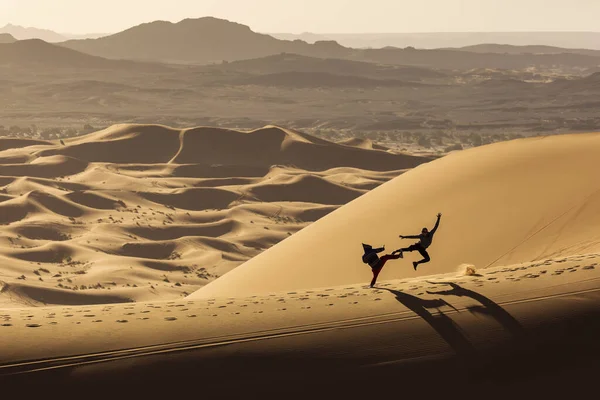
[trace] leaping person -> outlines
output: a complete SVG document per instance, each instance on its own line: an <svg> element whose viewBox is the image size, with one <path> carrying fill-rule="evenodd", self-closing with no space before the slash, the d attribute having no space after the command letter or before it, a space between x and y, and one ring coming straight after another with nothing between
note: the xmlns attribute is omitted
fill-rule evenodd
<svg viewBox="0 0 600 400"><path fill-rule="evenodd" d="M366 244L362 244L364 251L362 258L363 262L370 265L372 269L373 274L373 278L370 284L370 287L373 288L376 282L377 278L383 267L388 260L394 259L398 259L403 257L401 251L397 250L389 254L385 255L380 258L377 254L385 250L385 246L381 247L382 248L373 249L371 245Z"/></svg>
<svg viewBox="0 0 600 400"><path fill-rule="evenodd" d="M430 257L426 249L431 245L434 235L439 225L441 217L441 213L437 213L437 220L435 225L431 231L424 227L420 235L410 235L406 236L400 235L400 238L405 239L420 239L419 242L412 245L406 248L400 249L394 252L408 252L417 251L423 256L422 260L413 262L413 266L416 271L418 265L426 263L430 261Z"/></svg>

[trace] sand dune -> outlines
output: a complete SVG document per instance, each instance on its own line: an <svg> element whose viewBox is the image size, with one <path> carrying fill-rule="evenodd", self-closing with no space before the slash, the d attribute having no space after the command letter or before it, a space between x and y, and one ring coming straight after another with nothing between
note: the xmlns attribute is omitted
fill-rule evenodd
<svg viewBox="0 0 600 400"><path fill-rule="evenodd" d="M333 143L292 130L271 126L247 132L205 127L181 130L157 125L119 125L84 136L67 139L63 142L4 139L0 143L0 200L0 247L6 260L0 268L0 278L6 288L0 295L0 305L4 307L80 304L174 298L185 296L350 201L416 165L431 159L364 148L354 148Z"/></svg>
<svg viewBox="0 0 600 400"><path fill-rule="evenodd" d="M304 399L317 397L354 398L391 393L407 396L458 396L462 398L563 397L594 391L598 369L600 238L598 233L600 188L595 168L600 147L599 133L518 140L456 153L410 170L362 170L352 166L313 171L289 166L274 166L237 184L222 176L224 186L195 187L211 177L179 177L170 174L179 168L173 163L139 166L89 162L86 172L61 179L0 177L10 198L0 203L3 226L0 262L0 334L5 345L0 356L0 383L5 393L26 388L29 394L67 387L78 396L99 381L106 392L156 396L159 391L199 389L212 398L250 397ZM434 260L415 273L409 266L414 254L387 265L375 289L368 288L369 268L360 262L361 242L399 246L398 233L414 233L440 210L445 215L430 251ZM207 190L208 198L221 191L239 194L239 199L216 211L191 206ZM351 191L365 194L345 205L297 200L313 190L331 199ZM75 209L83 214L77 218L65 216ZM163 203L171 199L190 210ZM365 187L389 181L367 193ZM208 284L185 298L186 291ZM41 151L34 145L25 153ZM303 135L294 143L306 143Z"/></svg>
<svg viewBox="0 0 600 400"><path fill-rule="evenodd" d="M507 264L600 250L600 236L596 228L600 220L600 182L594 172L600 149L600 134L578 134L511 141L468 150L419 166L383 185L330 214L290 238L249 261L230 273L193 294L191 298L255 294L264 292L294 290L369 282L371 270L361 262L361 243L370 243L377 246L385 245L389 252L414 242L400 239L398 235L418 234L423 226L433 227L437 211L445 215L430 251L433 260L414 271L410 262L421 258L417 253L407 253L404 260L392 262L382 272L381 279L402 278L449 272L461 264L469 263L481 268L492 265Z"/></svg>

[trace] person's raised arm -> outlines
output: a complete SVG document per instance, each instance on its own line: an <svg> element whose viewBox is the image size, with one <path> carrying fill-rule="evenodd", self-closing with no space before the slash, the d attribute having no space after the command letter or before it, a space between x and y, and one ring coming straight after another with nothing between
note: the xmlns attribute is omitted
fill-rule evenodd
<svg viewBox="0 0 600 400"><path fill-rule="evenodd" d="M399 237L402 239L420 239L420 236L418 235L400 235Z"/></svg>
<svg viewBox="0 0 600 400"><path fill-rule="evenodd" d="M437 216L437 220L435 225L431 231L432 234L438 229L441 217L441 213L438 213Z"/></svg>

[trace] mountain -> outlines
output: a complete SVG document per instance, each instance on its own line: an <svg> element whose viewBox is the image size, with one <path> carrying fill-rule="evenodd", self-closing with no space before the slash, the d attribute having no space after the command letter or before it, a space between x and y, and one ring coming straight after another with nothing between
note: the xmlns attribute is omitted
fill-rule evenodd
<svg viewBox="0 0 600 400"><path fill-rule="evenodd" d="M519 46L504 44L477 44L479 45L468 46L450 49L478 53L490 53L509 54L513 55L518 54L562 54L566 53L571 54L578 54L599 57L600 55L600 50L578 49L574 49L551 46L539 45L533 45Z"/></svg>
<svg viewBox="0 0 600 400"><path fill-rule="evenodd" d="M166 67L159 65L147 63L138 63L130 61L110 60L85 54L37 39L31 39L18 41L11 43L0 44L0 65L20 68L27 67L42 67L47 70L49 68L69 68L92 69L120 69L118 70L136 69L144 71L156 70L157 71L166 69Z"/></svg>
<svg viewBox="0 0 600 400"><path fill-rule="evenodd" d="M0 33L0 44L2 44L13 43L17 41L13 36L7 33Z"/></svg>
<svg viewBox="0 0 600 400"><path fill-rule="evenodd" d="M334 42L319 42L313 45L300 41L282 41L270 36L253 32L248 26L210 17L196 19L188 19L175 23L160 21L143 24L104 38L66 41L62 45L71 49L106 58L169 62L174 63L188 63L207 64L261 57L285 52L326 56L347 53L348 50Z"/></svg>
<svg viewBox="0 0 600 400"><path fill-rule="evenodd" d="M8 24L0 29L0 33L6 33L10 34L15 38L19 40L36 39L40 39L46 42L52 43L61 42L67 40L67 37L52 31L51 30L41 29L30 27L24 27L16 25Z"/></svg>

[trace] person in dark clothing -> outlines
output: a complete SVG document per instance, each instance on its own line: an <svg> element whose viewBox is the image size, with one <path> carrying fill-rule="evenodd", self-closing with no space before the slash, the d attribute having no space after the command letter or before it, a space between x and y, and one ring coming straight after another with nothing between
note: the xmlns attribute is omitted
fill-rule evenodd
<svg viewBox="0 0 600 400"><path fill-rule="evenodd" d="M376 282L378 276L386 262L389 260L403 258L401 251L397 250L389 254L385 255L380 258L377 254L385 250L385 246L379 248L373 249L371 245L366 244L362 244L364 251L362 258L363 262L370 265L372 269L373 274L373 278L370 284L370 287L373 288Z"/></svg>
<svg viewBox="0 0 600 400"><path fill-rule="evenodd" d="M396 250L396 252L408 252L417 251L423 256L422 260L413 262L413 266L416 271L418 265L426 263L430 261L430 257L426 249L431 245L434 235L439 226L440 221L441 217L441 213L438 212L436 224L430 232L427 228L423 228L421 234L417 235L410 235L406 236L400 235L400 238L405 239L419 239L419 242L412 245L406 248Z"/></svg>

